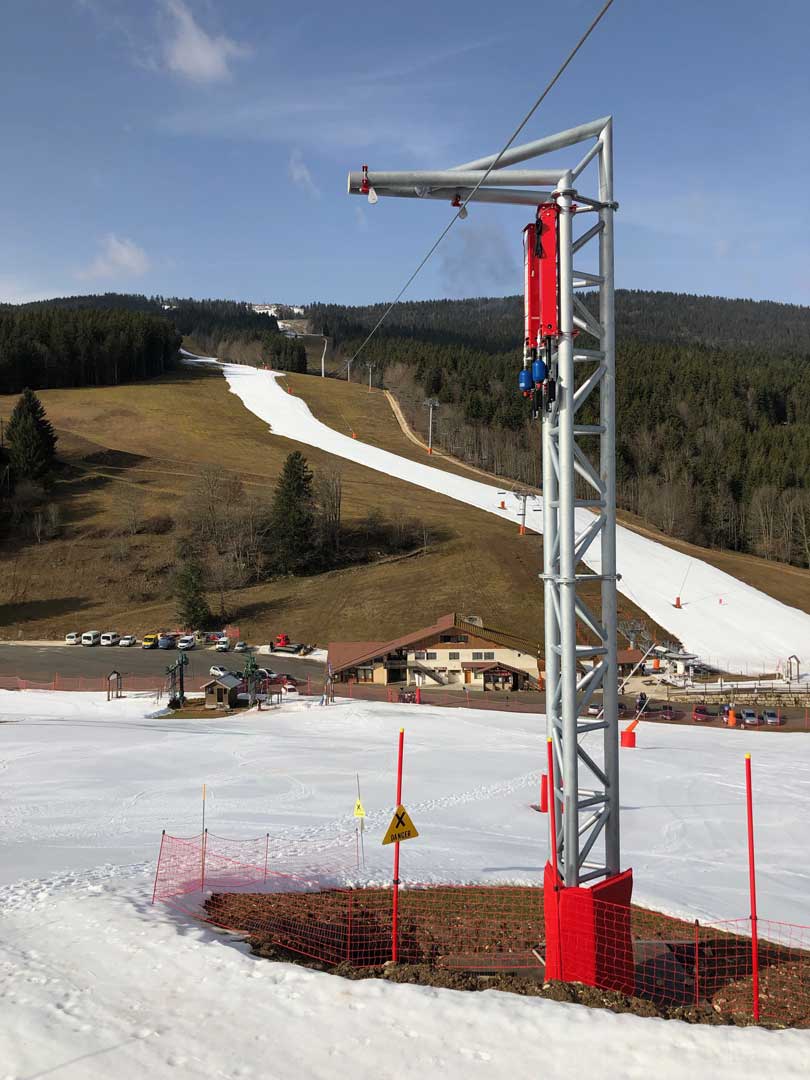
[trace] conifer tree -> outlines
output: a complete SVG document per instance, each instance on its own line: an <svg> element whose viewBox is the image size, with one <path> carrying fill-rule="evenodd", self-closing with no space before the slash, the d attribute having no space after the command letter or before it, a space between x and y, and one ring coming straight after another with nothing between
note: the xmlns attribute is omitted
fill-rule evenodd
<svg viewBox="0 0 810 1080"><path fill-rule="evenodd" d="M198 559L192 557L182 564L175 577L175 595L177 606L177 615L184 629L195 630L204 627L211 617L209 606L205 594L202 567Z"/></svg>
<svg viewBox="0 0 810 1080"><path fill-rule="evenodd" d="M22 393L13 410L6 431L9 461L15 479L41 480L52 469L55 455L56 438L52 425L48 422L43 404L34 392L27 388Z"/></svg>
<svg viewBox="0 0 810 1080"><path fill-rule="evenodd" d="M312 564L316 556L315 521L313 485L313 475L305 458L298 450L288 456L276 486L271 510L270 531L271 548L270 557L275 569L281 573L294 573L302 571Z"/></svg>

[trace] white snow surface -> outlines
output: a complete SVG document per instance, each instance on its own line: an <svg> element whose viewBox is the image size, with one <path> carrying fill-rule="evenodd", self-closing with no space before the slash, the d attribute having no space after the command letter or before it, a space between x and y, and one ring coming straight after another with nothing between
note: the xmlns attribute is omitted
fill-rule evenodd
<svg viewBox="0 0 810 1080"><path fill-rule="evenodd" d="M712 566L620 526L617 530L617 566L620 591L703 660L722 670L753 674L773 672L787 656L797 654L805 668L810 662L810 615L775 599ZM230 388L250 411L269 424L272 432L439 493L516 523L520 517L517 500L507 495L505 509L499 508L503 496L495 486L413 461L342 434L314 418L305 401L287 392L278 382L278 373L246 366L222 364ZM530 506L526 526L542 533L542 500L538 496ZM601 558L596 544L585 561L595 573L601 573ZM577 528L581 533L594 520L588 510L577 510ZM674 608L675 597L682 596L682 608Z"/></svg>
<svg viewBox="0 0 810 1080"><path fill-rule="evenodd" d="M199 833L201 784L208 784L207 825L219 836L290 835L307 841L327 862L337 849L354 852L355 773L368 815L365 844L374 877L390 875L390 851L379 844L393 807L397 729L406 727L404 801L421 834L402 848L402 877L421 881L537 882L546 856L546 818L532 811L545 744L542 716L345 700L324 709L305 699L270 711L194 721L158 716L148 695L107 703L104 695L0 691L0 785L0 1080L56 1075L65 1080L140 1080L144 1077L366 1078L603 1077L639 1078L806 1076L810 1033L711 1028L625 1016L489 991L472 994L371 981L354 982L253 957L243 945L149 901L161 828L177 836ZM805 835L810 805L810 768L803 734L698 730L641 723L637 750L622 752L623 853L636 878L635 899L680 915L734 917L748 911L742 752L753 753L761 917L806 923L810 859Z"/></svg>

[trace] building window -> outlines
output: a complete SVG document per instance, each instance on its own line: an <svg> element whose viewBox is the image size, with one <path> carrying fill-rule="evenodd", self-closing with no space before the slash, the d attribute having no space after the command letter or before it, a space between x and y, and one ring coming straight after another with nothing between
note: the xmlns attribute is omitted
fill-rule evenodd
<svg viewBox="0 0 810 1080"><path fill-rule="evenodd" d="M416 660L425 660L426 658L426 653L424 652L415 652L414 656Z"/></svg>
<svg viewBox="0 0 810 1080"><path fill-rule="evenodd" d="M494 651L487 651L489 652L484 652L483 657L484 660L495 660L495 655Z"/></svg>
<svg viewBox="0 0 810 1080"><path fill-rule="evenodd" d="M452 651L448 653L448 660L460 660L460 653Z"/></svg>
<svg viewBox="0 0 810 1080"><path fill-rule="evenodd" d="M358 682L373 682L373 668L369 667L359 667L357 670L357 676Z"/></svg>
<svg viewBox="0 0 810 1080"><path fill-rule="evenodd" d="M473 651L472 656L473 661L479 661L483 659L483 653L479 651Z"/></svg>
<svg viewBox="0 0 810 1080"><path fill-rule="evenodd" d="M426 655L426 659L429 660L436 660L437 658L437 653L435 652L427 652Z"/></svg>

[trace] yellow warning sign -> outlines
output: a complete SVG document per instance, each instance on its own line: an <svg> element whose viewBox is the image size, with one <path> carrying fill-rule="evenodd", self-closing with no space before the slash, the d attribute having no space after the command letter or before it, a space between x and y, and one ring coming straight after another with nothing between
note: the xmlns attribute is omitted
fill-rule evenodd
<svg viewBox="0 0 810 1080"><path fill-rule="evenodd" d="M360 799L358 798L355 803L354 810L354 817L359 818L365 818L366 814L365 810L362 803Z"/></svg>
<svg viewBox="0 0 810 1080"><path fill-rule="evenodd" d="M382 845L401 842L418 837L419 834L403 805L399 805L396 810L386 833L382 841Z"/></svg>

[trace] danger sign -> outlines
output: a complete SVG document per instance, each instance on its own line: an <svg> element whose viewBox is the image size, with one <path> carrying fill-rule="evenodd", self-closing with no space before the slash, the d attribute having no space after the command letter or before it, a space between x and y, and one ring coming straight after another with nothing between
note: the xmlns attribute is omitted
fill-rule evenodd
<svg viewBox="0 0 810 1080"><path fill-rule="evenodd" d="M409 816L404 806L398 805L390 824L382 841L383 845L402 842L418 837L419 833Z"/></svg>
<svg viewBox="0 0 810 1080"><path fill-rule="evenodd" d="M365 818L366 814L365 810L362 803L359 797L356 801L354 808L354 818Z"/></svg>

